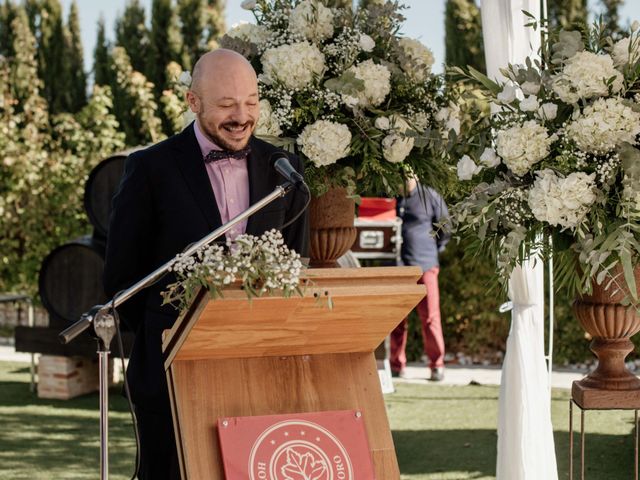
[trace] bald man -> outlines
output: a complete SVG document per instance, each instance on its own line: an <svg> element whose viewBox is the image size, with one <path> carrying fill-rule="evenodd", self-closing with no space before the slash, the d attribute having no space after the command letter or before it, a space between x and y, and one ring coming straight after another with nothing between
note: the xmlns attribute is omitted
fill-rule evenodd
<svg viewBox="0 0 640 480"><path fill-rule="evenodd" d="M246 59L233 51L221 49L204 54L194 66L192 85L187 94L188 105L197 119L180 133L160 143L132 154L128 157L120 186L114 198L108 236L105 264L105 290L110 297L130 286L173 257L187 246L208 234L274 190L283 180L270 166L270 157L280 150L252 136L259 116L259 100L256 73ZM172 326L179 312L170 306L163 306L160 294L175 278L167 276L123 305L120 314L136 335L127 373L141 438L141 468L139 479L180 479L166 380L161 351L161 333ZM245 232L256 235L273 228L279 229L304 208L306 198L298 192L291 192L235 227L226 236L231 239ZM305 257L308 242L306 213L282 231L287 244ZM303 173L302 163L295 155L288 155L294 168Z"/></svg>

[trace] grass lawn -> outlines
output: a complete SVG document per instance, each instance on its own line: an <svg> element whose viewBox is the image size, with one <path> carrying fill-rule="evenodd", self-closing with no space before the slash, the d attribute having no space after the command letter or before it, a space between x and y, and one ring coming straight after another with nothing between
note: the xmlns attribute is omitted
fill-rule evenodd
<svg viewBox="0 0 640 480"><path fill-rule="evenodd" d="M403 480L445 480L490 479L495 477L497 406L498 388L479 386L444 386L401 383L397 385L397 393L385 396ZM0 478L9 480L94 479L99 477L99 447L98 398L95 394L68 401L43 400L30 393L28 386L28 364L0 362ZM589 411L586 416L587 480L624 480L633 478L633 412L607 411ZM124 400L115 389L110 396L110 479L129 479L133 468L134 444L128 411ZM568 391L554 391L552 406L556 448L561 479L568 479ZM574 424L579 430L579 409L574 411Z"/></svg>

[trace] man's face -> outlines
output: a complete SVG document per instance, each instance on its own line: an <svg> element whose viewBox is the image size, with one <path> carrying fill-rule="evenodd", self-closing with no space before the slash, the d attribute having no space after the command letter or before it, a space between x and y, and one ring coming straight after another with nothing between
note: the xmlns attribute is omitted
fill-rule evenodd
<svg viewBox="0 0 640 480"><path fill-rule="evenodd" d="M205 76L197 92L188 92L187 97L191 110L195 113L203 133L219 146L230 151L236 151L245 147L255 129L259 116L259 101L257 83L255 75L249 68L235 67L226 71Z"/></svg>

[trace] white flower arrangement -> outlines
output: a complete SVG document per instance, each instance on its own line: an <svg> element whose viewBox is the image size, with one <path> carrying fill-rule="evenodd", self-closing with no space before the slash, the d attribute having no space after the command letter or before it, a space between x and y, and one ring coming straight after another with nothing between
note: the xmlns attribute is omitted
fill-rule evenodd
<svg viewBox="0 0 640 480"><path fill-rule="evenodd" d="M439 187L435 178L443 179L444 163L438 161L452 131L459 132L460 119L451 102L453 91L445 90L443 76L432 74L433 54L417 40L402 37L398 33L404 18L400 13L404 7L394 1L379 0L362 3L359 7L338 6L328 0L257 0L250 5L259 30L237 27L221 39L221 47L234 49L247 57L258 73L260 97L269 103L271 113L263 115L257 134L267 136L267 140L300 155L306 160L305 171L306 180L313 194L319 196L332 187L345 187L349 195L398 194L410 171L424 183ZM389 119L398 117L404 121L407 128L394 129ZM277 125L281 132L276 136L264 132L276 132L267 125ZM436 116L445 105L452 110L444 115Z"/></svg>
<svg viewBox="0 0 640 480"><path fill-rule="evenodd" d="M637 26L621 40L614 43L598 25L585 32L551 32L541 50L543 58L539 60L527 59L526 65L510 65L502 71L506 80L499 85L475 70L459 71L477 84L489 101L500 107L494 113L474 122L473 127L463 132L450 163L455 165L466 196L450 210L458 235L475 237L470 247L471 254L494 256L505 284L512 269L534 250L541 252L543 258L553 254L556 280L574 292L590 292L593 279L599 284L620 266L624 278L614 279L618 288L630 292L633 301L637 302L634 269L640 262L640 98L636 93L640 87L640 61Z"/></svg>
<svg viewBox="0 0 640 480"><path fill-rule="evenodd" d="M249 298L258 297L271 294L277 294L288 297L294 294L302 295L300 284L300 277L303 267L299 254L287 248L280 232L276 230L270 230L258 237L247 234L240 235L235 240L227 242L226 247L216 244L210 245L199 250L189 257L181 254L176 256L170 270L176 277L176 282L169 284L163 294L164 304L171 304L181 310L189 306L201 287L208 289L210 296L214 299L223 297L223 290L233 283L238 283Z"/></svg>

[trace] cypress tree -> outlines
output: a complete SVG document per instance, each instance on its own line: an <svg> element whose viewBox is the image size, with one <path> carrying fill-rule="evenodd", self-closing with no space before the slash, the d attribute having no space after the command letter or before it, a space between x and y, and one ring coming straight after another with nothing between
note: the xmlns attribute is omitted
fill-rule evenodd
<svg viewBox="0 0 640 480"><path fill-rule="evenodd" d="M569 29L586 26L588 21L588 17L587 0L547 0L548 16L550 26L555 28L559 27L565 29Z"/></svg>
<svg viewBox="0 0 640 480"><path fill-rule="evenodd" d="M147 61L149 42L149 32L145 24L145 10L138 0L129 0L122 16L116 19L116 39L115 44L124 48L130 59L133 69L137 71L144 72Z"/></svg>
<svg viewBox="0 0 640 480"><path fill-rule="evenodd" d="M149 54L147 57L146 77L154 84L155 88L156 98L160 98L162 91L167 87L166 66L172 61L180 62L182 48L179 29L177 23L177 17L174 13L172 6L171 0L153 0L152 5L152 17L151 29L149 35L150 42L149 47Z"/></svg>
<svg viewBox="0 0 640 480"><path fill-rule="evenodd" d="M54 113L65 111L68 104L68 68L65 64L67 57L65 49L65 35L62 16L62 9L59 0L43 0L40 16L40 25L38 51L38 69L39 75L43 82L43 96L48 103L50 111Z"/></svg>
<svg viewBox="0 0 640 480"><path fill-rule="evenodd" d="M126 135L126 144L131 145L143 145L156 142L162 138L162 122L156 115L159 109L153 94L153 86L142 73L134 71L127 55L122 47L114 47L112 53L112 60L116 74L113 88L114 102L114 109L116 117Z"/></svg>
<svg viewBox="0 0 640 480"><path fill-rule="evenodd" d="M12 23L16 16L16 10L13 4L8 0L6 0L0 7L0 55L7 57L12 57L14 53L13 48L13 38Z"/></svg>
<svg viewBox="0 0 640 480"><path fill-rule="evenodd" d="M209 50L215 48L215 43L226 31L224 5L224 0L207 0L206 13L206 49Z"/></svg>
<svg viewBox="0 0 640 480"><path fill-rule="evenodd" d="M13 48L15 56L10 63L10 82L13 89L13 96L18 102L19 108L24 108L24 104L29 100L39 95L39 89L41 82L38 76L38 66L36 57L37 53L36 46L36 40L29 26L29 21L25 9L19 6L15 12L15 17L11 24L13 35Z"/></svg>
<svg viewBox="0 0 640 480"><path fill-rule="evenodd" d="M42 8L43 0L23 0L23 5L28 18L28 22L30 29L37 38L38 26L39 22Z"/></svg>
<svg viewBox="0 0 640 480"><path fill-rule="evenodd" d="M86 104L86 93L87 83L86 74L84 70L83 50L81 38L77 4L75 0L71 4L67 25L69 34L68 38L67 53L68 62L67 63L69 70L68 75L70 83L69 88L69 98L68 111L76 113Z"/></svg>
<svg viewBox="0 0 640 480"><path fill-rule="evenodd" d="M106 38L104 17L102 15L98 21L97 32L96 45L94 49L93 78L95 85L110 85L111 83L112 74L111 65L110 46Z"/></svg>
<svg viewBox="0 0 640 480"><path fill-rule="evenodd" d="M195 62L205 50L206 6L204 0L177 0L177 10L180 21L180 30L183 42L182 65L184 69L190 70Z"/></svg>
<svg viewBox="0 0 640 480"><path fill-rule="evenodd" d="M474 0L447 0L445 10L445 61L447 65L464 67L471 66L481 72L485 71L484 47L483 43L481 18L479 9Z"/></svg>

